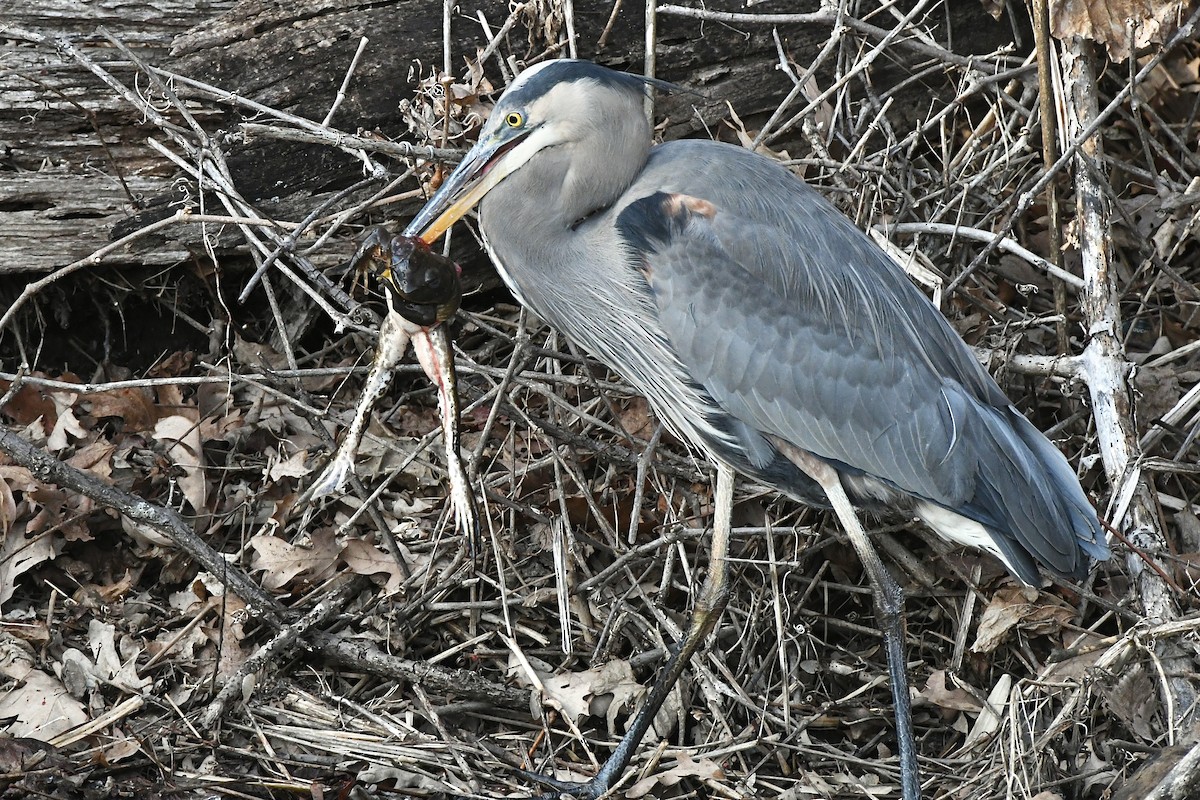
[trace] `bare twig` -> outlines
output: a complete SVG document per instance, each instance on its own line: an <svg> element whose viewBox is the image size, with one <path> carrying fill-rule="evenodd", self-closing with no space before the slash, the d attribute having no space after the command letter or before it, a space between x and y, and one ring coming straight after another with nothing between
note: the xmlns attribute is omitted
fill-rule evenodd
<svg viewBox="0 0 1200 800"><path fill-rule="evenodd" d="M349 85L357 68L359 62L367 46L369 39L363 35L360 40L357 48L336 95L335 99L321 124L322 127L328 127L334 115L345 99L347 94Z"/></svg>

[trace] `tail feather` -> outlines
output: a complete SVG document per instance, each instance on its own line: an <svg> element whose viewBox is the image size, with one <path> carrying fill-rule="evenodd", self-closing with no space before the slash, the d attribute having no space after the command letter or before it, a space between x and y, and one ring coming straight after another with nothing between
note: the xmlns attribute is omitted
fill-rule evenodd
<svg viewBox="0 0 1200 800"><path fill-rule="evenodd" d="M1024 561L1030 557L1057 574L1079 580L1086 576L1091 559L1104 560L1108 558L1108 548L1098 519L1067 460L1047 438L1013 407L1005 409L981 407L982 435L976 442L979 470L975 497L961 512L987 526L997 537L997 545L1003 551L1019 548L1029 555Z"/></svg>

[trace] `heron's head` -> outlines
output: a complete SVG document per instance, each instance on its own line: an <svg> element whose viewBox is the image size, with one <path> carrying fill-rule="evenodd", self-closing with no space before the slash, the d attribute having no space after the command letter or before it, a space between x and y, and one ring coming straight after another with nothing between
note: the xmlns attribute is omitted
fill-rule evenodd
<svg viewBox="0 0 1200 800"><path fill-rule="evenodd" d="M405 231L431 244L480 202L488 193L518 171L531 180L526 184L550 195L532 198L541 204L584 205L587 213L619 195L643 165L651 138L642 103L648 84L664 85L657 81L613 71L590 62L564 59L545 62L523 72L501 96L480 134L478 141Z"/></svg>

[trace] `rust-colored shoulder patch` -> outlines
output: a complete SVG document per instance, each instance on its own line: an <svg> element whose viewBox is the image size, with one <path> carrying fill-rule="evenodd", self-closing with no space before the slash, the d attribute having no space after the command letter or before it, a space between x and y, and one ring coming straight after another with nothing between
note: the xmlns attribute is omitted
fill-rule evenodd
<svg viewBox="0 0 1200 800"><path fill-rule="evenodd" d="M679 193L668 195L666 206L668 213L672 215L679 215L686 212L700 215L710 219L716 216L716 206L707 200Z"/></svg>
<svg viewBox="0 0 1200 800"><path fill-rule="evenodd" d="M649 196L633 201L618 215L617 228L623 238L634 250L646 253L658 253L668 246L678 237L684 235L691 222L701 225L717 216L717 205L704 199L680 193L656 192Z"/></svg>
<svg viewBox="0 0 1200 800"><path fill-rule="evenodd" d="M653 287L654 285L655 274L654 269L649 259L643 255L639 260L638 267L643 277L649 285Z"/></svg>

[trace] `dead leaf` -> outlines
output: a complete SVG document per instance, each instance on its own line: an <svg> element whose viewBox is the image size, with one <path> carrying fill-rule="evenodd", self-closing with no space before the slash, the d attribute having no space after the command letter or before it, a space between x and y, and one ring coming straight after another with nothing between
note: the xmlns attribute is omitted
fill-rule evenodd
<svg viewBox="0 0 1200 800"><path fill-rule="evenodd" d="M105 762L114 763L134 755L141 751L139 738L128 734L118 727L113 727L113 735L115 740L104 749L103 753Z"/></svg>
<svg viewBox="0 0 1200 800"><path fill-rule="evenodd" d="M81 585L73 595L78 600L83 595L94 597L101 603L114 603L122 598L134 588L134 575L127 568L122 578L111 584L96 584L90 583Z"/></svg>
<svg viewBox="0 0 1200 800"><path fill-rule="evenodd" d="M122 515L120 519L122 530L138 543L145 545L168 548L174 547L174 540L148 524L133 520Z"/></svg>
<svg viewBox="0 0 1200 800"><path fill-rule="evenodd" d="M1181 553L1178 557L1178 564L1176 568L1177 580L1184 586L1185 590L1194 596L1200 593L1200 553Z"/></svg>
<svg viewBox="0 0 1200 800"><path fill-rule="evenodd" d="M229 678L235 675L245 661L248 654L241 644L245 637L245 622L247 618L245 603L235 595L227 595L221 606L221 634L212 633L218 646L217 671L218 678Z"/></svg>
<svg viewBox="0 0 1200 800"><path fill-rule="evenodd" d="M1078 651L1078 655L1073 655L1048 665L1042 676L1047 682L1061 682L1074 681L1082 683L1093 671L1096 664L1106 652L1108 648L1103 637L1093 633L1085 634L1081 636L1076 632L1065 632L1065 645Z"/></svg>
<svg viewBox="0 0 1200 800"><path fill-rule="evenodd" d="M754 146L755 133L749 131L734 109L732 104L727 102L726 107L729 117L726 123L735 133L742 147L753 150L758 153L774 160L790 160L791 156L786 150L774 151L762 143ZM819 126L828 124L832 119L832 112L830 104L827 101L813 111L812 118L816 120ZM805 96L810 100L820 95L820 91L814 78L810 77L804 87Z"/></svg>
<svg viewBox="0 0 1200 800"><path fill-rule="evenodd" d="M383 591L387 594L397 593L407 576L392 555L383 551L367 542L360 539L351 539L343 546L340 556L349 569L356 574L367 576L386 575L386 581ZM412 561L406 558L411 569L416 569Z"/></svg>
<svg viewBox="0 0 1200 800"><path fill-rule="evenodd" d="M1174 514L1174 520L1180 531L1181 539L1181 549L1187 552L1195 552L1200 551L1200 519L1186 506Z"/></svg>
<svg viewBox="0 0 1200 800"><path fill-rule="evenodd" d="M1156 683L1147 670L1140 664L1136 664L1123 672L1115 683L1108 687L1104 692L1106 703L1111 712L1122 721L1138 736L1146 740L1152 739L1155 734L1152 722L1160 707Z"/></svg>
<svg viewBox="0 0 1200 800"><path fill-rule="evenodd" d="M622 660L613 660L600 667L573 673L539 675L542 679L549 700L564 714L576 722L589 715L605 716L610 733L615 731L615 718L619 713L633 709L644 692L643 687L634 679L629 662Z"/></svg>
<svg viewBox="0 0 1200 800"><path fill-rule="evenodd" d="M134 387L107 391L88 395L84 402L88 404L89 413L97 419L115 417L123 420L125 432L141 432L150 430L158 417L158 413L154 406L152 393L149 388Z"/></svg>
<svg viewBox="0 0 1200 800"><path fill-rule="evenodd" d="M8 485L12 491L17 492L29 493L38 489L42 486L33 476L27 468L15 465L0 465L0 481Z"/></svg>
<svg viewBox="0 0 1200 800"><path fill-rule="evenodd" d="M936 670L931 673L924 689L919 693L919 697L938 707L954 711L978 712L982 706L978 700L971 694L962 689L951 689L947 687L945 670Z"/></svg>
<svg viewBox="0 0 1200 800"><path fill-rule="evenodd" d="M206 508L207 487L203 469L203 452L201 446L199 427L195 420L183 415L177 414L161 418L154 428L153 435L155 439L166 444L166 455L177 465L183 469L184 475L177 483L196 513L203 513Z"/></svg>
<svg viewBox="0 0 1200 800"><path fill-rule="evenodd" d="M282 539L268 534L258 534L248 542L255 552L250 569L264 571L263 584L270 589L280 589L299 576L303 576L310 582L317 582L331 575L336 565L340 550L331 529L321 529L311 533L309 545L293 545Z"/></svg>
<svg viewBox="0 0 1200 800"><path fill-rule="evenodd" d="M148 376L158 378L174 378L185 374L191 367L195 360L195 353L188 351L176 351L160 360L149 370Z"/></svg>
<svg viewBox="0 0 1200 800"><path fill-rule="evenodd" d="M273 450L270 454L270 465L267 471L267 476L270 481L274 482L286 477L301 478L312 472L312 468L306 466L305 462L308 456L308 450L299 450L287 458L281 460Z"/></svg>
<svg viewBox="0 0 1200 800"><path fill-rule="evenodd" d="M627 399L618 406L617 413L617 421L621 428L632 437L647 440L652 437L658 424L650 409L648 401L638 395Z"/></svg>
<svg viewBox="0 0 1200 800"><path fill-rule="evenodd" d="M66 648L61 655L60 662L56 670L65 688L72 697L78 700L85 700L90 692L94 691L99 685L94 662L83 652L75 648Z"/></svg>
<svg viewBox="0 0 1200 800"><path fill-rule="evenodd" d="M1194 382L1185 387L1182 382L1187 379L1173 363L1156 367L1139 367L1132 375L1138 394L1138 417L1149 421L1158 419L1174 408L1186 389L1190 389Z"/></svg>
<svg viewBox="0 0 1200 800"><path fill-rule="evenodd" d="M0 545L0 606L7 602L14 594L18 577L41 563L54 559L61 548L62 539L51 534L34 533L29 536L25 523L16 523L3 532L3 541Z"/></svg>
<svg viewBox="0 0 1200 800"><path fill-rule="evenodd" d="M110 478L112 473L112 456L116 449L111 442L100 440L88 444L78 450L67 460L68 464L78 469L89 472L101 478L106 479Z"/></svg>
<svg viewBox="0 0 1200 800"><path fill-rule="evenodd" d="M718 763L710 759L693 760L687 752L680 752L676 757L675 765L665 771L657 772L635 783L626 793L627 798L638 798L646 796L657 785L673 787L686 777L694 777L703 780L721 780L724 776L723 770Z"/></svg>
<svg viewBox="0 0 1200 800"><path fill-rule="evenodd" d="M202 626L193 626L182 632L175 630L164 630L152 641L148 643L146 651L151 659L160 658L160 654L169 649L173 656L173 663L180 667L184 667L192 663L198 654L211 644L209 637Z"/></svg>
<svg viewBox="0 0 1200 800"><path fill-rule="evenodd" d="M411 460L411 453L419 438L397 435L373 417L368 421L367 432L360 445L354 468L355 474L365 481L383 475L390 474L403 466L405 475L419 485L425 486L438 484L437 474L425 459ZM439 423L433 421L432 426L424 429L425 433L436 428ZM403 417L408 415L401 414L396 416Z"/></svg>
<svg viewBox="0 0 1200 800"><path fill-rule="evenodd" d="M1005 0L981 0L984 11L990 15L993 19L998 21L1002 18L1005 6Z"/></svg>
<svg viewBox="0 0 1200 800"><path fill-rule="evenodd" d="M7 481L0 474L0 535L6 535L13 525L17 518L17 510L15 498Z"/></svg>
<svg viewBox="0 0 1200 800"><path fill-rule="evenodd" d="M1031 587L1015 587L1009 586L996 592L981 616L976 640L971 649L978 653L992 652L1007 639L1013 630L1017 628L1027 633L1044 635L1058 631L1075 616L1075 611L1053 596L1040 593Z"/></svg>
<svg viewBox="0 0 1200 800"><path fill-rule="evenodd" d="M78 397L77 393L71 392L54 391L49 395L56 408L57 418L47 438L46 449L52 453L57 453L67 447L70 443L68 436L81 439L86 437L87 431L83 428L74 414L73 407Z"/></svg>
<svg viewBox="0 0 1200 800"><path fill-rule="evenodd" d="M138 694L152 683L152 679L139 677L136 672L136 660L141 651L141 647L135 648L123 661L117 650L115 625L95 619L89 621L88 638L89 646L95 658L95 673L96 678L114 687L133 694Z"/></svg>
<svg viewBox="0 0 1200 800"><path fill-rule="evenodd" d="M13 719L4 732L9 736L19 738L24 737L47 741L88 721L84 706L70 695L58 679L35 668L32 654L21 642L0 633L0 675L18 682L16 686L0 695L0 719Z"/></svg>
<svg viewBox="0 0 1200 800"><path fill-rule="evenodd" d="M3 407L3 414L24 429L40 419L42 424L41 436L54 427L57 416L56 405L49 397L47 392L29 384L23 384L14 395ZM0 380L0 396L11 388L11 381ZM45 376L41 373L34 373L41 378Z"/></svg>
<svg viewBox="0 0 1200 800"><path fill-rule="evenodd" d="M58 755L55 749L44 742L26 738L12 738L5 736L0 739L0 772L9 774L22 773L39 766L43 768L52 760L60 763L62 768L70 769L64 758Z"/></svg>
<svg viewBox="0 0 1200 800"><path fill-rule="evenodd" d="M964 753L969 751L981 742L989 740L1000 727L1008 705L1012 688L1012 675L1002 673L989 694L986 703L981 709L959 752Z"/></svg>
<svg viewBox="0 0 1200 800"><path fill-rule="evenodd" d="M1050 4L1050 34L1061 40L1076 36L1090 39L1104 45L1113 61L1120 62L1130 57L1135 50L1154 44L1161 44L1174 32L1185 15L1188 4L1187 0L1053 0Z"/></svg>

